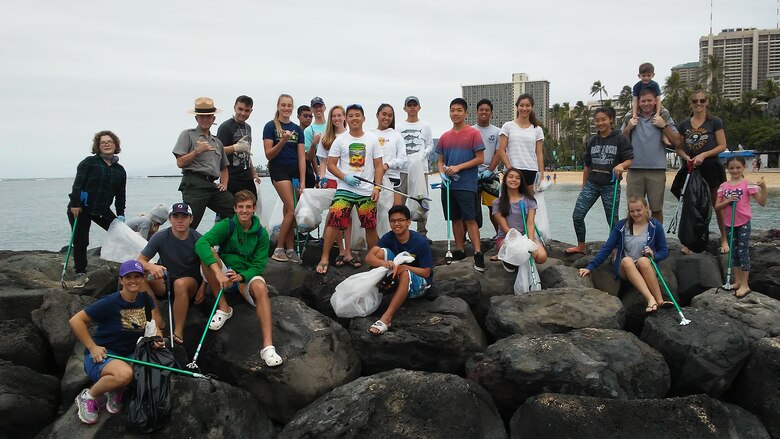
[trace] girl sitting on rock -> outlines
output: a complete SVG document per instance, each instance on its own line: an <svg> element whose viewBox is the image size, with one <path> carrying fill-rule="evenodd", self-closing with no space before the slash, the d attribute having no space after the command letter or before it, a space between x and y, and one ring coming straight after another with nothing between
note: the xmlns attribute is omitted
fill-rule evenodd
<svg viewBox="0 0 780 439"><path fill-rule="evenodd" d="M499 197L492 204L492 214L499 228L496 238L496 250L500 249L507 234L512 227L523 234L527 235L529 239L534 240L540 244L537 250L531 254L537 264L544 263L547 259L547 253L535 235L535 229L534 222L537 205L531 186L527 184L521 171L515 168L511 168L506 171L502 184ZM513 272L518 268L505 262L504 267L506 271ZM525 220L527 224L527 231L523 219L523 213L521 213L521 202L524 207ZM499 260L497 256L492 256L489 261L495 262Z"/></svg>
<svg viewBox="0 0 780 439"><path fill-rule="evenodd" d="M654 268L649 259L659 262L668 256L668 249L662 224L650 216L649 206L645 198L635 195L628 198L628 218L622 220L613 228L607 241L587 267L579 270L579 274L583 277L588 275L605 261L614 249L618 249L613 265L613 269L616 279L627 279L642 295L647 301L646 313L656 312L659 306L663 307L672 306L672 302L663 301L659 284Z"/></svg>

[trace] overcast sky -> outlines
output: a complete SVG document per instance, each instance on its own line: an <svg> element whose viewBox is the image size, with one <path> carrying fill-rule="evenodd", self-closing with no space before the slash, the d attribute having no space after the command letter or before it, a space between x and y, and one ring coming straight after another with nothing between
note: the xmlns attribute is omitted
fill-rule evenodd
<svg viewBox="0 0 780 439"><path fill-rule="evenodd" d="M0 178L72 177L79 161L89 154L92 135L103 128L115 131L122 141L121 161L130 176L178 173L171 151L179 132L196 124L188 112L197 96L211 96L219 107L218 124L231 116L234 97L245 93L256 100L250 123L255 130L254 161L265 164L260 138L263 125L272 118L279 93L293 94L296 106L321 95L328 105L358 102L367 108L367 126L375 127L374 109L383 101L393 104L402 117L403 98L411 93L421 98L421 118L431 124L435 138L450 127L447 104L461 93L460 85L510 81L512 72L526 72L532 80L550 80L551 103L592 99L588 94L593 81L600 79L610 94L617 94L624 85L635 84L638 64L648 60L656 66L656 79L661 85L674 65L698 60L698 38L709 33L710 0L644 1L601 0L499 1L342 1L312 2L290 1L140 1L128 2L83 1L79 2L43 1L5 2L0 19L0 128L2 132ZM714 0L713 31L736 27L776 28L777 0Z"/></svg>

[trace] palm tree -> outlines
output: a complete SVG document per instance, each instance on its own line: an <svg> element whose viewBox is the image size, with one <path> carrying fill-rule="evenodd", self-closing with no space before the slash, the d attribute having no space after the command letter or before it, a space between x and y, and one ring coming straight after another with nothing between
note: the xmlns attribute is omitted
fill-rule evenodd
<svg viewBox="0 0 780 439"><path fill-rule="evenodd" d="M591 96L595 96L597 94L599 95L600 105L604 106L603 105L603 101L602 94L608 94L606 89L602 84L600 80L596 80L593 84L591 88Z"/></svg>
<svg viewBox="0 0 780 439"><path fill-rule="evenodd" d="M631 86L625 85L622 89L617 100L617 104L622 110L620 116L621 119L631 108L633 95Z"/></svg>
<svg viewBox="0 0 780 439"><path fill-rule="evenodd" d="M723 60L720 56L714 54L707 56L699 71L699 82L702 84L706 84L710 94L712 94L713 106L717 107L720 103L723 89L723 86L727 80L725 73L725 66Z"/></svg>
<svg viewBox="0 0 780 439"><path fill-rule="evenodd" d="M737 104L735 109L739 119L743 120L745 119L749 120L762 117L763 113L763 110L756 96L754 92L744 92L740 104Z"/></svg>
<svg viewBox="0 0 780 439"><path fill-rule="evenodd" d="M674 120L680 121L689 113L690 108L688 103L691 91L686 83L682 81L678 72L673 72L666 80L663 90L663 103L672 116Z"/></svg>
<svg viewBox="0 0 780 439"><path fill-rule="evenodd" d="M768 102L772 99L776 97L780 96L780 86L774 80L768 79L761 83L761 84L756 91L755 97L762 102Z"/></svg>

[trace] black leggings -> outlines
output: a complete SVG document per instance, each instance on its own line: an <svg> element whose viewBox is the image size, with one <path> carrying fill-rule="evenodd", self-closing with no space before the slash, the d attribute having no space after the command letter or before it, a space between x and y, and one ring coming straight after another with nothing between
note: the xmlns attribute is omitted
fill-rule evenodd
<svg viewBox="0 0 780 439"><path fill-rule="evenodd" d="M82 209L79 216L73 240L73 246L72 251L75 271L77 274L86 273L87 263L87 248L89 244L89 235L91 224L93 221L106 231L112 222L116 217L111 211L102 216L94 216ZM69 207L67 213L68 219L72 230L75 219Z"/></svg>

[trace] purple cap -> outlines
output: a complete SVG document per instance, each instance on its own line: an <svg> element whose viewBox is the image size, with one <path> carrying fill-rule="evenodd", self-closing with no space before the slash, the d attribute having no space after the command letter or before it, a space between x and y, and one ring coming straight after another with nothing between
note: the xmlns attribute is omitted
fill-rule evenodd
<svg viewBox="0 0 780 439"><path fill-rule="evenodd" d="M129 260L122 263L119 268L119 276L123 277L130 273L138 273L142 275L144 274L144 269L140 262L133 260Z"/></svg>
<svg viewBox="0 0 780 439"><path fill-rule="evenodd" d="M172 205L172 207L169 216L171 216L175 214L180 213L186 214L191 216L193 215L188 204L186 203L176 203Z"/></svg>

